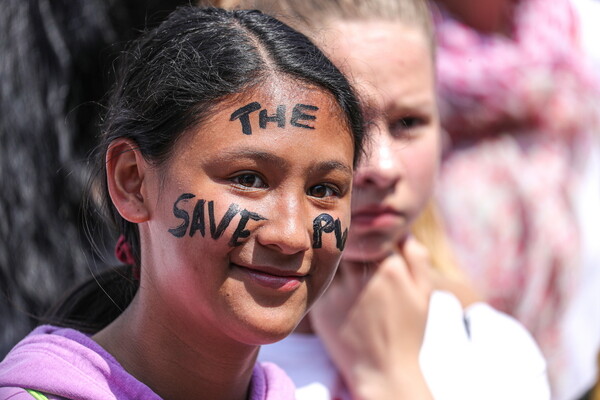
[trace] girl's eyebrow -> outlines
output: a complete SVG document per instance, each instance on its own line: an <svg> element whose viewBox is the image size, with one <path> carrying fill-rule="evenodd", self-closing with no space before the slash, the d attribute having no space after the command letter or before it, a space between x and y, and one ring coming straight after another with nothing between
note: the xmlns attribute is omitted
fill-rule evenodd
<svg viewBox="0 0 600 400"><path fill-rule="evenodd" d="M242 158L254 160L255 161L273 165L275 167L282 169L289 169L289 160L271 153L255 149L237 149L223 152L220 158L223 160L233 160ZM310 174L323 173L336 170L351 175L353 174L353 169L344 162L336 160L327 160L314 163L310 168L309 172Z"/></svg>
<svg viewBox="0 0 600 400"><path fill-rule="evenodd" d="M353 169L345 163L335 160L327 160L329 161L318 162L311 166L310 171L311 174L326 173L332 171L339 171L346 174L351 175L353 174Z"/></svg>
<svg viewBox="0 0 600 400"><path fill-rule="evenodd" d="M418 93L419 94L407 94L401 97L397 97L394 102L389 105L387 112L395 110L405 111L412 111L431 112L435 109L436 105L436 99L434 95Z"/></svg>
<svg viewBox="0 0 600 400"><path fill-rule="evenodd" d="M238 149L234 150L227 150L223 152L220 158L226 160L228 159L233 160L243 158L261 162L269 164L272 164L281 168L288 166L288 161L284 158L271 153L260 150L252 149Z"/></svg>

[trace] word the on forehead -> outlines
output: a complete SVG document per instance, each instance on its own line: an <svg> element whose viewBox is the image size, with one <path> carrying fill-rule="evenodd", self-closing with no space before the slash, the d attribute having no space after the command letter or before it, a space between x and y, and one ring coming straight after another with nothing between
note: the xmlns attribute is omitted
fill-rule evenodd
<svg viewBox="0 0 600 400"><path fill-rule="evenodd" d="M278 105L274 114L269 114L267 109L263 109L260 103L256 102L252 102L236 110L231 114L230 121L240 120L243 135L252 135L252 126L250 118L251 114L259 110L258 117L258 124L261 129L266 129L268 123L276 123L279 128L284 128L286 123L286 105ZM296 127L308 129L314 129L314 126L302 122L312 121L316 121L316 115L307 113L308 112L314 112L319 109L317 106L304 104L297 104L293 107L290 120L290 124Z"/></svg>
<svg viewBox="0 0 600 400"><path fill-rule="evenodd" d="M173 213L175 217L184 220L179 226L168 230L172 234L177 237L184 237L189 228L189 236L193 237L198 230L203 238L206 232L205 219L205 204L207 209L210 234L213 239L219 239L235 216L239 213L241 217L235 230L230 240L229 244L234 247L242 244L238 239L249 237L251 231L245 228L249 220L259 221L268 219L254 212L249 211L245 209L241 210L237 204L232 203L217 225L214 210L214 202L200 199L196 202L190 223L190 217L188 212L178 207L179 203L194 198L195 194L185 193L178 197L173 206Z"/></svg>

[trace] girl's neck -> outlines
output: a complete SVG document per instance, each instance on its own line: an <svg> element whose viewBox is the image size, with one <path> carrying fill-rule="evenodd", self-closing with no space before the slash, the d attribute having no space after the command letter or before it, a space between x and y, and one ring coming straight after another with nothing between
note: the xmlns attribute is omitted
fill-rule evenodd
<svg viewBox="0 0 600 400"><path fill-rule="evenodd" d="M148 386L161 397L175 400L180 399L199 398L244 400L248 398L248 391L256 358L258 347L238 343L229 338L224 338L213 332L198 332L197 327L187 329L180 324L175 326L168 323L169 317L163 318L155 309L140 305L139 292L128 308L110 325L92 337L110 353L111 353L130 374ZM193 338L185 332L194 332Z"/></svg>
<svg viewBox="0 0 600 400"><path fill-rule="evenodd" d="M309 334L313 334L315 333L312 327L312 325L310 321L309 314L307 314L300 322L294 331L294 333Z"/></svg>

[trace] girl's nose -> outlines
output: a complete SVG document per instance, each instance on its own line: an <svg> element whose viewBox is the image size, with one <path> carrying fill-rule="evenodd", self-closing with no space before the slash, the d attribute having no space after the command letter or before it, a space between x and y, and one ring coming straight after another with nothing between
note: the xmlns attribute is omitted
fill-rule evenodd
<svg viewBox="0 0 600 400"><path fill-rule="evenodd" d="M403 167L399 155L394 150L394 144L393 139L386 130L381 130L374 133L370 143L367 148L367 153L363 161L355 173L354 182L355 186L373 186L379 189L387 189L394 186L402 177Z"/></svg>
<svg viewBox="0 0 600 400"><path fill-rule="evenodd" d="M276 250L281 253L290 255L307 251L311 248L311 239L312 219L299 200L291 198L293 196L287 196L274 207L271 214L265 222L257 232L257 241L262 245Z"/></svg>

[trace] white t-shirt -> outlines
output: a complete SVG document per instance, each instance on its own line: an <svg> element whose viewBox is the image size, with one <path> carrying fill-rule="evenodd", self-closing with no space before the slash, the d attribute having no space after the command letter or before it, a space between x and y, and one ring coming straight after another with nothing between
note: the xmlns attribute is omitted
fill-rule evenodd
<svg viewBox="0 0 600 400"><path fill-rule="evenodd" d="M420 356L421 368L427 383L435 399L469 400L508 399L550 399L550 392L546 372L546 364L535 342L522 325L512 318L482 303L473 304L464 312L458 299L450 293L435 291L431 298L426 329ZM293 380L297 388L297 400L315 400L346 399L350 398L325 348L317 336L304 334L292 334L283 341L262 347L259 356L259 361L270 361L280 365Z"/></svg>

